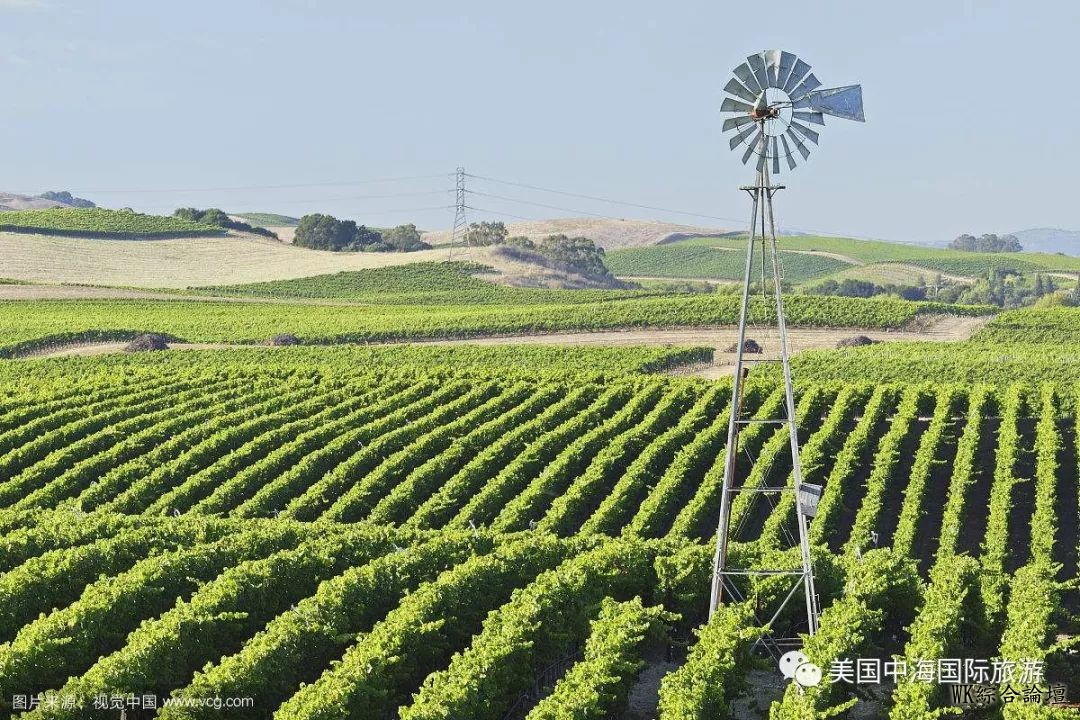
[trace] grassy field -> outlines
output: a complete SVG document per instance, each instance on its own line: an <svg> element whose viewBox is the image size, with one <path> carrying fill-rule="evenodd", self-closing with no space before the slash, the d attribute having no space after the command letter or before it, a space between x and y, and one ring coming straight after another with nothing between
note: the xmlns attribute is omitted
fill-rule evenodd
<svg viewBox="0 0 1080 720"><path fill-rule="evenodd" d="M193 286L244 283L286 279L352 270L446 259L446 250L411 253L338 253L306 249L258 236L181 238L134 242L124 240L54 237L0 232L0 255L5 259L0 275L13 279L33 282L87 284L151 288L182 288Z"/></svg>

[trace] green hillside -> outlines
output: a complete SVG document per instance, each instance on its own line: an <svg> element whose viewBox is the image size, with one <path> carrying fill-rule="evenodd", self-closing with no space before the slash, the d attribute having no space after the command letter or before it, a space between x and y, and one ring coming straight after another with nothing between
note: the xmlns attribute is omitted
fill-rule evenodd
<svg viewBox="0 0 1080 720"><path fill-rule="evenodd" d="M962 275L984 275L990 267L1014 269L1021 272L1044 271L1080 272L1080 257L1041 253L978 253L890 242L837 237L809 236L786 236L779 239L782 249L792 251L819 252L837 255L856 263L898 262L923 267L929 270ZM736 237L710 237L689 239L663 247L684 247L695 246L740 249L745 248L745 239Z"/></svg>
<svg viewBox="0 0 1080 720"><path fill-rule="evenodd" d="M475 275L493 271L489 266L471 262L424 262L343 272L284 280L193 288L194 292L243 297L307 298L348 300L380 305L395 304L461 305L480 304L528 305L546 303L572 304L640 297L657 294L643 291L611 290L573 290L506 287Z"/></svg>
<svg viewBox="0 0 1080 720"><path fill-rule="evenodd" d="M606 254L605 263L617 276L636 277L698 278L721 280L739 280L744 276L745 254L740 250L721 248L695 243L676 243L664 245L613 251ZM827 275L847 268L852 264L831 257L797 252L780 252L785 278L791 282L798 283Z"/></svg>
<svg viewBox="0 0 1080 720"><path fill-rule="evenodd" d="M43 210L12 211L0 213L0 231L54 235L119 239L136 239L196 236L224 235L222 228L195 222L172 216L150 215L123 210L111 210L100 208L55 208Z"/></svg>

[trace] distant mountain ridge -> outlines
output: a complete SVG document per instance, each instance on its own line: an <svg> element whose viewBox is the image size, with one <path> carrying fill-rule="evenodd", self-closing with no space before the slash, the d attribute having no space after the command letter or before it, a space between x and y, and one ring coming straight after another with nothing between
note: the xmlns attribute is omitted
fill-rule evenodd
<svg viewBox="0 0 1080 720"><path fill-rule="evenodd" d="M0 211L7 210L34 210L69 207L84 208L92 208L97 206L92 202L82 198L74 197L69 191L48 191L40 195L32 196L7 192L0 192Z"/></svg>
<svg viewBox="0 0 1080 720"><path fill-rule="evenodd" d="M1080 231L1054 228L1035 228L1011 232L1019 239L1024 251L1033 252L1058 253L1075 256L1080 256Z"/></svg>

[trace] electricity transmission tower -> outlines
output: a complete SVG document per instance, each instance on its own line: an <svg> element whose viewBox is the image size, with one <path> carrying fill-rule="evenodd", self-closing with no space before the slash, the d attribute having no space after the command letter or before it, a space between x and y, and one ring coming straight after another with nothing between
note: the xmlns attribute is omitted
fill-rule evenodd
<svg viewBox="0 0 1080 720"><path fill-rule="evenodd" d="M449 260L453 260L455 244L460 240L465 243L461 256L468 256L470 247L468 232L468 226L466 218L466 192L465 181L466 175L464 167L456 167L456 206L455 217L449 245Z"/></svg>

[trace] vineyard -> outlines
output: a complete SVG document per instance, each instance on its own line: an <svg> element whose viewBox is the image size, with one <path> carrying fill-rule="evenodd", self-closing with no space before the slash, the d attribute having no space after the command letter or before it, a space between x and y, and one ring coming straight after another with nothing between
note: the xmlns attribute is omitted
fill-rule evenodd
<svg viewBox="0 0 1080 720"><path fill-rule="evenodd" d="M98 300L75 301L0 301L0 358L43 347L75 342L127 339L149 331L186 342L259 344L280 333L293 334L306 344L395 341L626 328L669 328L733 324L737 319L739 297L728 295L692 295L640 296L633 294L618 299L496 304L441 305L416 303L406 305L204 301ZM863 299L794 295L786 301L787 320L791 326L822 327L900 328L920 314L958 311L957 307L884 298ZM983 315L994 311L990 306L964 306L965 313ZM768 320L763 309L752 316L756 323Z"/></svg>
<svg viewBox="0 0 1080 720"><path fill-rule="evenodd" d="M620 276L689 278L704 278L722 280L742 280L745 269L745 254L733 248L727 249L679 243L658 246L614 251L607 254L605 262L614 273ZM791 283L800 283L847 269L851 264L826 256L781 251L779 258L784 268L784 278Z"/></svg>
<svg viewBox="0 0 1080 720"><path fill-rule="evenodd" d="M8 211L0 214L0 231L54 235L122 239L138 239L192 236L224 235L222 228L195 222L172 216L147 215L130 211L119 211L100 208L55 208L43 210Z"/></svg>
<svg viewBox="0 0 1080 720"><path fill-rule="evenodd" d="M314 719L725 718L751 673L776 670L751 656L754 599L778 591L769 580L744 587L747 597L704 622L727 425L730 384L652 374L655 369L694 358L695 349L397 349L299 349L295 355L253 351L18 362L0 367L4 391L0 422L0 700L26 718L83 718L150 717L131 698L155 696L157 717ZM1076 633L1079 474L1074 384L830 382L801 382L796 396L805 479L826 488L811 531L824 613L806 652L821 668L843 658L997 658L1046 661L1047 681L1076 683L1080 669L1068 646ZM943 686L901 683L872 698L842 682L777 693L755 716L800 719L856 703L865 717L930 718L948 702ZM733 508L745 520L733 552L751 559L783 552L795 509L783 503ZM745 432L740 476L754 484L770 469L785 476L786 433L760 422ZM781 403L772 383L752 382L746 401L759 418L775 417ZM1053 717L1047 707L1016 705L1004 717ZM206 697L236 704L213 708Z"/></svg>
<svg viewBox="0 0 1080 720"><path fill-rule="evenodd" d="M211 286L195 288L196 292L218 296L327 299L346 300L386 305L417 304L442 305L501 304L576 304L648 296L642 291L519 288L503 286L476 276L493 273L492 268L478 263L456 262L419 262L403 265L276 281L226 286Z"/></svg>
<svg viewBox="0 0 1080 720"><path fill-rule="evenodd" d="M857 263L900 263L923 267L929 270L969 276L985 276L990 268L1010 268L1021 272L1048 271L1074 273L1080 271L1080 257L1057 254L1029 252L1015 253L979 253L910 244L839 237L803 235L780 238L780 246L789 251L829 253L841 256ZM745 239L730 237L694 238L673 243L668 247L689 246L716 247L736 249L745 249Z"/></svg>

